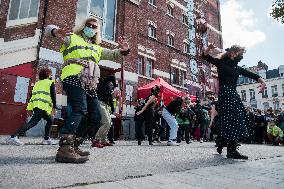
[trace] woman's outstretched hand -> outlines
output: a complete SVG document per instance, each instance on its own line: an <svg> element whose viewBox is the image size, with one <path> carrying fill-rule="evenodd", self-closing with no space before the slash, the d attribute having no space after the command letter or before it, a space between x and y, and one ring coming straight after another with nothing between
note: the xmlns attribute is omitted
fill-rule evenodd
<svg viewBox="0 0 284 189"><path fill-rule="evenodd" d="M264 90L266 86L266 84L265 83L261 83L261 84L262 85L258 86L259 90L259 93L262 93Z"/></svg>
<svg viewBox="0 0 284 189"><path fill-rule="evenodd" d="M71 35L71 31L69 30L62 29L58 28L60 29L55 29L54 28L53 33L60 41L64 42L64 38L67 36Z"/></svg>
<svg viewBox="0 0 284 189"><path fill-rule="evenodd" d="M120 36L119 38L118 36L118 43L121 48L119 49L122 51L127 51L129 49L129 45L128 42L124 37Z"/></svg>

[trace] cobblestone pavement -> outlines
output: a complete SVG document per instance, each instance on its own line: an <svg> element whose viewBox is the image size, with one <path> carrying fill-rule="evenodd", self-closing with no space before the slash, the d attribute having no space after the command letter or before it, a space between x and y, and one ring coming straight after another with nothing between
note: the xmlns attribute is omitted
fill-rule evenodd
<svg viewBox="0 0 284 189"><path fill-rule="evenodd" d="M108 189L112 188L121 189L284 189L284 157L280 158L264 159L256 161L241 162L236 164L230 164L219 166L215 166L185 171L144 177L140 178L130 179L112 182L88 185L76 187L71 189L90 189L94 188L99 189Z"/></svg>
<svg viewBox="0 0 284 189"><path fill-rule="evenodd" d="M213 186L209 188L279 188L283 189L284 146L252 145L242 145L239 150L245 154L249 155L249 161L244 161L228 159L223 155L218 155L213 143L202 143L196 142L189 144L182 143L181 146L166 146L166 143L158 144L149 147L145 141L141 146L137 146L137 141L117 141L115 146L98 149L90 149L90 143L83 144L82 149L91 151L90 159L87 163L78 165L57 163L54 161L56 152L58 145L50 146L39 145L42 139L38 138L21 138L22 141L26 143L24 146L16 146L6 145L4 140L7 136L0 136L0 188L6 189L17 188L80 188L84 187L91 188L157 188L186 188L204 188ZM251 187L247 184L251 182ZM233 184L229 184L232 180Z"/></svg>

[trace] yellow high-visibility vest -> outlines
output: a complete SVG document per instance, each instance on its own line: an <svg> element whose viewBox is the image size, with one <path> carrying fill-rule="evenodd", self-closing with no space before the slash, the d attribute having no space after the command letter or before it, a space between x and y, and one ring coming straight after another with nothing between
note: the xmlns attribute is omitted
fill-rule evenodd
<svg viewBox="0 0 284 189"><path fill-rule="evenodd" d="M54 83L54 81L49 79L43 79L45 80L40 80L36 82L33 88L32 92L32 96L28 104L27 109L28 110L32 111L34 108L38 108L45 111L50 115L52 111L53 105L52 101L51 96L50 86Z"/></svg>
<svg viewBox="0 0 284 189"><path fill-rule="evenodd" d="M103 49L103 48L98 45L94 44L87 43L83 38L75 34L71 34L70 37L70 44L67 48L64 44L61 47L60 52L62 53L64 61L66 61L72 59L80 59L90 61L95 63L98 64L100 60ZM74 64L69 64L65 66L62 70L61 76L61 80L64 80L66 77L74 75L78 75L82 71L84 67L80 64L76 64L76 61L74 61Z"/></svg>

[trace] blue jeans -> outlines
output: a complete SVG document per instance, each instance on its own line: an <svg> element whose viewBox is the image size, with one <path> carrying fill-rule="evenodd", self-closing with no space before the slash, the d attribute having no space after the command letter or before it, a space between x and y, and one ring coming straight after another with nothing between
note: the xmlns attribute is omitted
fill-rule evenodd
<svg viewBox="0 0 284 189"><path fill-rule="evenodd" d="M68 117L67 117L66 121L61 130L61 134L76 134L79 126L83 117L87 114L87 104L86 91L83 89L69 84L63 83L63 88L66 93L67 97L68 104L70 105L72 110Z"/></svg>
<svg viewBox="0 0 284 189"><path fill-rule="evenodd" d="M164 108L162 112L162 116L168 124L170 128L169 142L170 141L175 140L177 138L178 124L174 116L172 115Z"/></svg>
<svg viewBox="0 0 284 189"><path fill-rule="evenodd" d="M87 109L88 115L84 117L84 118L81 122L77 130L77 136L85 138L90 138L94 139L96 134L98 131L101 125L100 123L101 121L101 117L99 101L97 97L90 97L88 94L86 98L87 100Z"/></svg>

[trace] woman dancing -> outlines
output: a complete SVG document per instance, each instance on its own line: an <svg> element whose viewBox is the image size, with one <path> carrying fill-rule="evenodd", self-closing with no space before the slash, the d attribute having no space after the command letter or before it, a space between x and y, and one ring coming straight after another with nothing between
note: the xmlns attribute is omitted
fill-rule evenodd
<svg viewBox="0 0 284 189"><path fill-rule="evenodd" d="M251 133L248 129L254 128L249 125L253 124L249 119L241 100L236 90L238 77L241 75L255 80L261 83L259 92L263 91L266 85L264 80L260 76L245 69L237 65L243 58L243 54L245 53L245 49L237 45L233 45L233 46L227 49L225 53L221 54L220 58L215 58L209 55L210 50L217 48L213 44L209 44L207 48L203 52L203 58L210 63L216 66L218 71L219 80L220 86L218 101L220 109L218 113L220 120L220 128L221 142L217 149L218 153L221 154L224 145L228 143L227 154L227 158L242 159L248 159L248 156L240 154L237 150L237 142L249 137Z"/></svg>

